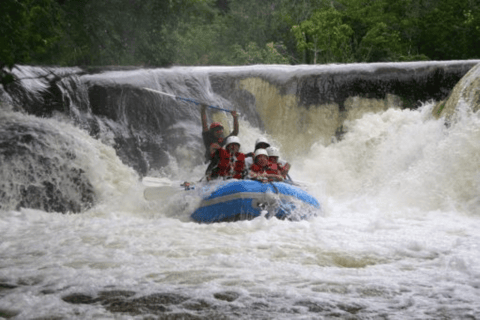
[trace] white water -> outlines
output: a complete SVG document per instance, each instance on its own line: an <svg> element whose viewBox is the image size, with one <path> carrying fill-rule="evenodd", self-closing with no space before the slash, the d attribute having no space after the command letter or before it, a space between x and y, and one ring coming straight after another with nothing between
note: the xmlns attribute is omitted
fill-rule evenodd
<svg viewBox="0 0 480 320"><path fill-rule="evenodd" d="M211 318L212 309L218 317L253 319L472 319L480 317L480 115L470 114L448 129L441 120L429 119L430 105L421 110L412 111L389 110L380 114L368 114L349 125L349 132L341 142L327 146L313 145L309 153L289 159L293 166L291 177L309 186L308 191L319 199L323 206L323 214L307 221L293 222L259 218L249 221L203 225L188 221L196 201L182 194L162 202L146 202L141 198L142 187L139 183L126 192L123 184L135 181L135 175L107 152L103 164L91 169L104 177L106 167L118 176L96 187L112 195L87 212L80 214L58 214L26 209L0 213L0 283L13 286L0 291L0 316L22 319L44 318L127 319L134 316L127 313L112 313L100 304L70 304L61 298L77 292L94 297L102 291L115 290L135 291L137 297L158 293L178 293L190 298L186 303L168 306L171 311ZM181 169L173 163L165 172L173 179L183 179L186 171L199 176L204 167ZM239 297L230 302L214 298L217 292L235 292ZM197 311L188 307L188 301L203 301L211 306L206 310ZM242 130L244 145L251 146L258 133ZM81 135L82 144L90 143L89 136Z"/></svg>

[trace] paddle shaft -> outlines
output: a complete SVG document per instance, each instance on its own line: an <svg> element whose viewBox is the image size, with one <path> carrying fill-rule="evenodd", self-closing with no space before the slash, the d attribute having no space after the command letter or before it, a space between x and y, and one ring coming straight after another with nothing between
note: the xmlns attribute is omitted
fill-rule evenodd
<svg viewBox="0 0 480 320"><path fill-rule="evenodd" d="M227 112L231 112L231 110L226 109L216 106L212 105L208 105L207 103L197 101L192 99L180 97L172 94L167 93L152 89L148 88L143 88L146 90L160 94L164 95L169 96L177 100L180 100L193 103L197 105L203 105L207 107L223 111ZM239 114L238 111L237 114Z"/></svg>

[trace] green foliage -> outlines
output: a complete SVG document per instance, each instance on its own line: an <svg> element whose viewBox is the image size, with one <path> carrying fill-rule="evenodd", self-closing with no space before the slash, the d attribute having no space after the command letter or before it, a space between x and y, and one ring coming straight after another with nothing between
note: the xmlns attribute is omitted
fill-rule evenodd
<svg viewBox="0 0 480 320"><path fill-rule="evenodd" d="M399 32L390 28L383 22L379 22L371 28L370 28L362 39L359 50L359 54L361 55L363 61L380 61L389 60L393 61L398 60L402 49L401 46L401 41Z"/></svg>
<svg viewBox="0 0 480 320"><path fill-rule="evenodd" d="M398 61L400 57L407 55L406 50L408 45L404 38L402 31L411 28L415 25L415 21L407 18L409 9L411 5L412 0L383 0L373 1L351 0L345 0L345 21L352 26L354 33L352 40L354 55L356 61L366 62L387 61ZM404 27L400 27L403 23Z"/></svg>
<svg viewBox="0 0 480 320"><path fill-rule="evenodd" d="M404 61L434 59L438 60L479 58L478 48L480 44L480 2L471 0L443 0L435 1L413 0L340 0L345 9L346 22L351 25L354 31L353 43L356 60L369 62L380 61Z"/></svg>
<svg viewBox="0 0 480 320"><path fill-rule="evenodd" d="M288 58L282 55L279 51L285 51L285 47L281 44L270 43L266 44L264 48L260 48L255 42L250 42L244 50L240 45L234 45L232 49L234 53L232 64L241 65L264 64L289 64Z"/></svg>
<svg viewBox="0 0 480 320"><path fill-rule="evenodd" d="M478 49L480 46L480 4L478 1L460 0L456 1L444 0L438 0L425 14L421 22L420 40L422 43L422 51L431 58L440 60L449 59L468 59L480 57L480 53Z"/></svg>
<svg viewBox="0 0 480 320"><path fill-rule="evenodd" d="M2 0L0 14L0 80L3 85L15 80L9 71L16 64L23 64L35 61L35 58L45 53L58 39L60 35L60 14L56 3L52 0L27 0L23 1L11 0Z"/></svg>
<svg viewBox="0 0 480 320"><path fill-rule="evenodd" d="M109 65L166 66L177 65L223 65L358 62L464 59L480 58L480 2L476 0L335 0L205 0L26 0L1 0L0 8L0 77L3 84L13 80L9 70L16 64L44 64L94 66Z"/></svg>
<svg viewBox="0 0 480 320"><path fill-rule="evenodd" d="M215 8L210 2L197 2L189 11L185 19L178 23L177 28L172 32L175 39L175 53L173 59L173 65L219 65L225 58L226 50L222 50L219 41L219 35L225 27L214 19L220 15L220 11Z"/></svg>
<svg viewBox="0 0 480 320"><path fill-rule="evenodd" d="M250 42L254 42L261 46L272 40L271 37L273 30L271 26L274 18L274 8L269 1L247 0L237 0L235 1L229 1L229 5L230 9L228 13L218 18L220 23L225 27L222 33L219 35L223 44L232 45L237 44L245 48Z"/></svg>
<svg viewBox="0 0 480 320"><path fill-rule="evenodd" d="M217 33L215 27L211 25L204 25L200 24L192 28L188 28L182 32L176 31L175 36L178 40L176 47L175 64L184 65L205 65L218 64L218 60L222 60L221 50L217 47L215 42Z"/></svg>
<svg viewBox="0 0 480 320"><path fill-rule="evenodd" d="M298 26L293 26L292 30L297 40L297 48L301 51L309 50L314 53L313 64L320 62L324 63L335 62L346 62L350 61L351 55L351 49L349 41L351 36L353 35L353 31L350 26L342 22L342 14L334 8L330 8L318 11L309 19L304 21Z"/></svg>

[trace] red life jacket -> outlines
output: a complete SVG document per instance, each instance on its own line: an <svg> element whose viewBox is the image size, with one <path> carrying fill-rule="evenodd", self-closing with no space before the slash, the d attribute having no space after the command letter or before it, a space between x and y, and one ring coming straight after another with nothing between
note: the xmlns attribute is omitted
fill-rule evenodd
<svg viewBox="0 0 480 320"><path fill-rule="evenodd" d="M269 161L268 166L270 167L270 171L272 171L267 173L269 173L278 174L276 175L280 174L281 168L280 164L278 163L274 163Z"/></svg>
<svg viewBox="0 0 480 320"><path fill-rule="evenodd" d="M242 179L243 172L245 168L245 155L242 153L237 153L232 156L228 151L222 148L218 150L219 152L219 160L217 166L212 171L212 177L220 176L225 177L229 177L237 179Z"/></svg>
<svg viewBox="0 0 480 320"><path fill-rule="evenodd" d="M285 170L288 165L289 168L289 164L287 163L285 163L285 165L280 164L282 163L274 163L269 161L269 164L273 171L274 169L276 175L277 174L283 176L285 179L288 171L289 170Z"/></svg>
<svg viewBox="0 0 480 320"><path fill-rule="evenodd" d="M255 163L250 167L250 171L252 171L256 173L276 174L277 174L276 170L272 168L270 162L267 166L261 167L257 164Z"/></svg>

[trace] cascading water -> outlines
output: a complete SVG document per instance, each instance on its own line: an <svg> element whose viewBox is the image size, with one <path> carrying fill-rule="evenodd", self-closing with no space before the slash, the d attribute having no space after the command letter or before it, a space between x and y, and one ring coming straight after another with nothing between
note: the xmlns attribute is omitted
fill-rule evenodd
<svg viewBox="0 0 480 320"><path fill-rule="evenodd" d="M50 70L26 67L17 72L41 78L6 90L11 107L2 106L0 121L1 178L0 185L0 317L16 319L54 318L113 319L141 318L182 319L407 319L472 319L480 317L479 219L480 205L480 116L465 99L456 104L456 120L448 124L432 116L433 99L446 99L448 94L432 92L428 74L419 78L420 70L432 70L440 91L446 91L438 72L461 65L451 73L444 71L444 80L458 73L465 74L476 62L299 67L177 68L169 69L118 71L89 75L77 69ZM174 181L200 179L205 168L198 107L144 91L144 86L241 111L240 134L243 152L249 152L259 134L268 136L292 165L291 175L323 204L320 216L297 222L263 219L206 225L194 223L188 218L198 202L194 194L182 192L162 201L144 201L139 176L153 175ZM413 82L426 93L419 108L400 108L417 99L400 92L403 80L408 89ZM222 113L209 113L209 118L231 123L231 117ZM346 87L370 88L365 94L344 93ZM367 86L382 79L384 95ZM418 76L404 76L411 71Z"/></svg>

